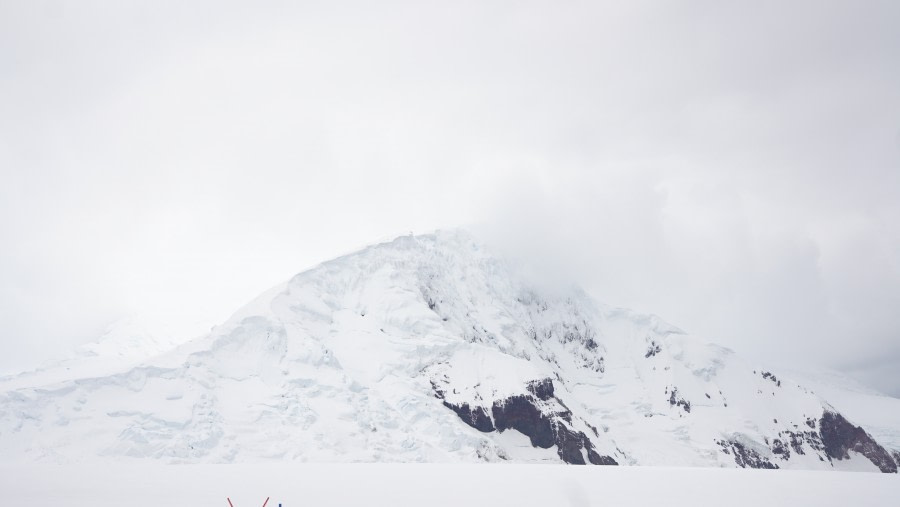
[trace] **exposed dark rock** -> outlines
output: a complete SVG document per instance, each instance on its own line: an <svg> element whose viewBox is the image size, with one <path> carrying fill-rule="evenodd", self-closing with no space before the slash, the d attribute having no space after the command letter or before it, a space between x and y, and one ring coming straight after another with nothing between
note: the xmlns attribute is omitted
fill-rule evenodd
<svg viewBox="0 0 900 507"><path fill-rule="evenodd" d="M789 442L791 447L796 454L801 455L806 455L802 445L803 441L802 437L798 437L798 434L793 432L787 432L789 437Z"/></svg>
<svg viewBox="0 0 900 507"><path fill-rule="evenodd" d="M849 451L854 451L866 457L884 473L897 473L898 465L894 458L867 433L860 427L853 425L838 413L826 411L819 422L821 439L826 453L830 458L840 460L849 459Z"/></svg>
<svg viewBox="0 0 900 507"><path fill-rule="evenodd" d="M733 455L735 461L737 465L743 468L774 469L778 469L778 466L759 454L754 450L747 447L738 441L730 440L717 441L725 454Z"/></svg>
<svg viewBox="0 0 900 507"><path fill-rule="evenodd" d="M783 459L789 458L790 454L785 454L777 452L774 446L775 442L784 442L790 445L790 447L797 455L806 455L803 445L805 443L820 455L820 459L824 460L823 456L827 456L819 433L814 431L782 431L778 433L782 440L774 440L772 449L774 454L782 454Z"/></svg>
<svg viewBox="0 0 900 507"><path fill-rule="evenodd" d="M582 450L585 450L590 463L596 465L615 465L619 464L611 457L598 454L587 436L582 432L576 432L562 425L557 425L557 436L558 454L564 462L571 464L586 464Z"/></svg>
<svg viewBox="0 0 900 507"><path fill-rule="evenodd" d="M691 413L691 403L683 398L679 397L677 393L678 392L677 388L673 388L668 401L673 406L681 406L686 413Z"/></svg>
<svg viewBox="0 0 900 507"><path fill-rule="evenodd" d="M444 390L439 387L438 386L436 382L432 380L430 383L433 391L435 393L435 397L442 400L445 398L445 394Z"/></svg>
<svg viewBox="0 0 900 507"><path fill-rule="evenodd" d="M486 410L481 407L477 407L471 408L466 402L459 405L454 405L443 400L443 405L453 410L465 422L477 430L484 432L490 432L495 430L494 426Z"/></svg>
<svg viewBox="0 0 900 507"><path fill-rule="evenodd" d="M786 436L789 443L794 452L799 455L805 455L805 452L803 448L804 437L804 433L800 432L795 432L788 431L780 433L785 436ZM817 435L811 432L809 433L813 435Z"/></svg>
<svg viewBox="0 0 900 507"><path fill-rule="evenodd" d="M527 387L528 391L535 395L538 399L546 401L554 397L554 389L552 381L549 377L541 380L536 380L529 383Z"/></svg>
<svg viewBox="0 0 900 507"><path fill-rule="evenodd" d="M894 459L898 466L900 466L900 451L894 450L896 451L892 451L892 455Z"/></svg>
<svg viewBox="0 0 900 507"><path fill-rule="evenodd" d="M618 465L612 457L599 455L590 440L583 432L576 432L568 428L562 421L572 422L572 414L567 409L549 416L541 412L534 404L534 397L519 395L495 403L493 408L494 422L499 432L511 428L527 436L531 441L531 445L546 449L556 445L557 453L564 462L576 465L585 465L582 449L587 451L588 461L596 465Z"/></svg>
<svg viewBox="0 0 900 507"><path fill-rule="evenodd" d="M781 385L781 381L773 374L769 372L765 371L764 370L761 374L763 378L771 381L777 385L779 388Z"/></svg>
<svg viewBox="0 0 900 507"><path fill-rule="evenodd" d="M660 345L654 341L651 340L647 351L645 354L645 358L649 358L658 354L661 350Z"/></svg>
<svg viewBox="0 0 900 507"><path fill-rule="evenodd" d="M788 447L779 439L774 439L771 444L771 447L773 454L777 455L784 460L788 460L790 457L790 451Z"/></svg>
<svg viewBox="0 0 900 507"><path fill-rule="evenodd" d="M597 454L593 449L589 449L588 452L590 462L595 465L599 465L614 466L618 465L618 462L610 456L605 456Z"/></svg>
<svg viewBox="0 0 900 507"><path fill-rule="evenodd" d="M514 429L529 437L532 445L536 447L549 448L555 444L555 436L550 419L539 410L532 401L531 396L518 395L494 403L492 410L493 417L496 428L501 432L507 429Z"/></svg>
<svg viewBox="0 0 900 507"><path fill-rule="evenodd" d="M539 406L540 402L554 399L553 383L550 378L530 383L527 388L531 394L516 395L493 403L490 415L483 407L472 407L465 403L455 405L444 400L442 404L455 412L465 423L482 432L501 431L513 429L529 437L532 447L549 448L556 445L558 454L564 462L572 464L586 464L584 457L585 453L589 462L596 465L618 465L612 457L600 455L588 437L582 432L572 430L567 424L572 424L572 415L561 400L555 399L563 409L549 414L543 412ZM437 398L443 399L445 393L432 384ZM598 430L594 429L595 436Z"/></svg>
<svg viewBox="0 0 900 507"><path fill-rule="evenodd" d="M560 425L557 429L558 453L564 462L572 464L586 464L581 450L585 447L584 442L586 439L583 434L576 434L564 426Z"/></svg>

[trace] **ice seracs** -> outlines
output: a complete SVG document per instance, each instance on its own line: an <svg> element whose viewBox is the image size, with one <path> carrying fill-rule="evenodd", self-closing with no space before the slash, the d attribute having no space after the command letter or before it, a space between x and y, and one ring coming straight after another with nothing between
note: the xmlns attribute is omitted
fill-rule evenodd
<svg viewBox="0 0 900 507"><path fill-rule="evenodd" d="M451 231L419 236L404 236L322 264L263 294L211 333L124 371L4 390L0 395L0 459L68 462L101 459L155 459L167 462L348 461L533 461L580 464L722 466L727 467L898 470L891 451L816 394L774 372L753 368L727 349L697 341L658 318L598 304L579 289L538 283L463 231Z"/></svg>

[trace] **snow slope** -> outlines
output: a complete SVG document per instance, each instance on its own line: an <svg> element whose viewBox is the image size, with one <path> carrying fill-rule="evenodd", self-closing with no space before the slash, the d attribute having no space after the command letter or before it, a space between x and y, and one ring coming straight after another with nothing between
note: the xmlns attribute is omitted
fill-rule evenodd
<svg viewBox="0 0 900 507"><path fill-rule="evenodd" d="M866 429L876 440L887 448L896 450L900 449L900 399L886 395L859 383L838 372L824 371L813 372L792 370L785 373L827 400L840 412L852 415L854 421Z"/></svg>
<svg viewBox="0 0 900 507"><path fill-rule="evenodd" d="M0 392L25 387L45 385L92 376L108 375L123 372L138 365L147 360L174 348L184 340L160 337L169 335L149 331L148 326L132 318L123 318L108 326L99 339L76 348L73 352L50 360L37 369L13 375L0 376Z"/></svg>
<svg viewBox="0 0 900 507"><path fill-rule="evenodd" d="M119 371L62 379L34 374L0 382L0 460L66 463L106 459L196 463L260 462L270 460L444 462L496 461L897 471L890 452L823 399L796 383L747 364L726 348L700 343L656 317L599 305L578 289L540 283L490 251L462 231L399 238L323 264L269 290L205 336Z"/></svg>
<svg viewBox="0 0 900 507"><path fill-rule="evenodd" d="M112 466L106 464L92 466L0 465L0 490L9 505L88 507L122 507L197 506L229 507L226 498L230 498L235 507L260 507L269 496L268 507L341 506L439 507L478 506L566 506L577 507L600 506L747 507L793 505L836 506L890 506L900 494L900 479L882 474L692 468L639 467L479 466L452 464L313 464L281 463L244 465Z"/></svg>

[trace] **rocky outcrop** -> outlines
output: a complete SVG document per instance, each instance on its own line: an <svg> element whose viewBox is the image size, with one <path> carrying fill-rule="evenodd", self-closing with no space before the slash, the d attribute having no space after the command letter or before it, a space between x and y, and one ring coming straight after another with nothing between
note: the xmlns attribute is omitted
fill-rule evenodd
<svg viewBox="0 0 900 507"><path fill-rule="evenodd" d="M849 451L853 451L866 457L884 473L897 473L898 465L894 458L867 433L860 426L855 426L838 413L829 411L825 411L819 422L821 439L827 456L832 459L842 460L850 458Z"/></svg>
<svg viewBox="0 0 900 507"><path fill-rule="evenodd" d="M739 466L747 468L780 468L774 461L790 461L792 453L803 456L811 449L821 462L850 459L850 451L860 454L869 460L885 473L897 473L899 452L894 456L877 443L873 438L860 427L853 425L838 413L826 410L819 420L807 419L806 425L815 430L818 425L818 431L780 431L777 438L765 440L765 446L771 454L767 456L746 444L746 439L736 438L717 441L723 453L733 456L735 463ZM759 443L756 448L761 450L763 444Z"/></svg>
<svg viewBox="0 0 900 507"><path fill-rule="evenodd" d="M575 432L561 424L556 428L557 434L556 442L558 446L558 453L564 462L572 464L586 464L584 460L584 454L587 454L589 463L596 465L619 465L612 457L599 455L588 437L582 432Z"/></svg>
<svg viewBox="0 0 900 507"><path fill-rule="evenodd" d="M532 446L548 449L556 445L558 454L564 463L574 464L617 465L617 461L612 457L599 454L588 436L584 432L571 429L572 414L559 399L555 398L552 380L548 379L530 382L526 387L528 394L515 395L494 402L489 413L483 407L473 407L466 403L455 405L444 400L443 404L455 412L467 425L484 432L515 430L528 437ZM563 409L554 411L547 409L550 400L554 400ZM434 394L440 399L444 398L444 393L436 389Z"/></svg>
<svg viewBox="0 0 900 507"><path fill-rule="evenodd" d="M761 374L763 378L770 381L774 383L779 387L781 387L781 382L775 375L770 372L764 370Z"/></svg>
<svg viewBox="0 0 900 507"><path fill-rule="evenodd" d="M518 395L494 403L492 410L495 427L501 432L507 429L514 429L529 437L533 446L547 448L556 445L558 454L563 461L570 464L586 464L585 454L592 465L618 465L612 457L599 455L588 437L582 432L573 430L567 426L566 421L571 421L571 413L567 410L547 415L536 406L535 399L529 395ZM546 394L547 390L537 390Z"/></svg>
<svg viewBox="0 0 900 507"><path fill-rule="evenodd" d="M483 432L493 432L495 428L491 419L487 412L481 407L471 407L466 402L459 405L454 405L445 401L442 404L455 412L466 424Z"/></svg>
<svg viewBox="0 0 900 507"><path fill-rule="evenodd" d="M722 448L722 452L729 455L732 455L736 464L743 468L772 469L777 469L780 467L773 463L767 458L761 455L738 440L732 439L730 440L723 440L717 441L718 445Z"/></svg>
<svg viewBox="0 0 900 507"><path fill-rule="evenodd" d="M777 454L781 454L782 459L786 460L790 458L790 452L785 448L783 453L779 453L775 451L775 443L779 443L783 440L787 444L789 444L794 453L801 455L805 455L804 443L815 451L820 454L820 460L825 460L821 456L824 452L821 436L816 431L786 431L779 432L779 436L783 438L773 440L773 452Z"/></svg>
<svg viewBox="0 0 900 507"><path fill-rule="evenodd" d="M526 395L516 395L501 401L495 402L492 408L493 419L497 430L502 431L513 429L529 437L533 447L550 448L557 442L551 418L546 415L535 405L533 397Z"/></svg>
<svg viewBox="0 0 900 507"><path fill-rule="evenodd" d="M552 380L546 377L545 379L533 381L528 384L527 388L538 400L547 401L555 396Z"/></svg>
<svg viewBox="0 0 900 507"><path fill-rule="evenodd" d="M687 413L691 412L691 402L678 395L678 391L677 387L672 389L668 402L673 406L679 406Z"/></svg>
<svg viewBox="0 0 900 507"><path fill-rule="evenodd" d="M648 358L652 357L661 352L661 348L659 344L654 340L650 340L647 351L645 353L644 358Z"/></svg>

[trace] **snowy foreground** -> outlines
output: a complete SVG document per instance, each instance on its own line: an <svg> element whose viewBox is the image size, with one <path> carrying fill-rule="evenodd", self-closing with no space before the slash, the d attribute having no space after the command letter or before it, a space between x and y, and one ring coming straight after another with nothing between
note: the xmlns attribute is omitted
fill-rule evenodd
<svg viewBox="0 0 900 507"><path fill-rule="evenodd" d="M577 467L556 465L338 464L284 464L276 465L146 465L105 467L41 466L0 466L0 490L6 505L89 507L227 506L226 497L230 497L235 507L258 507L270 496L269 506L410 506L601 506L659 505L688 506L761 506L797 505L836 506L893 505L900 496L900 481L895 475L865 473L646 467Z"/></svg>

